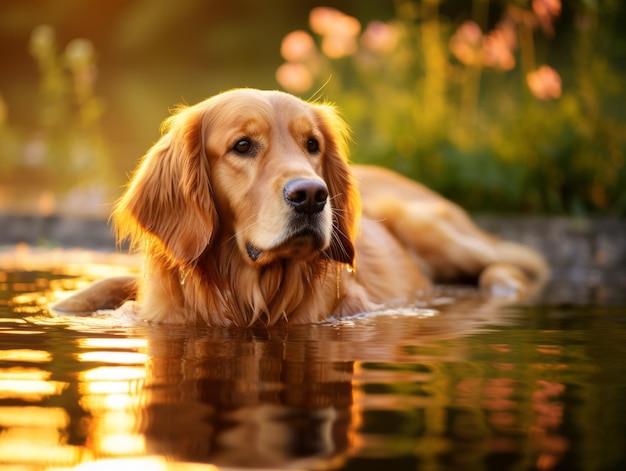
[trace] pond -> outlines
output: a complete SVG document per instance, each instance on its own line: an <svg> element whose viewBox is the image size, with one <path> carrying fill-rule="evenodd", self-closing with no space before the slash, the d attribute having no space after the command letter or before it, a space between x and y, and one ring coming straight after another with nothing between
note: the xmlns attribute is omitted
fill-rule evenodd
<svg viewBox="0 0 626 471"><path fill-rule="evenodd" d="M133 260L109 253L64 250L21 253L17 250L0 257L0 430L0 467L8 469L142 470L240 468L268 469L421 470L626 470L626 296L622 289L589 289L583 286L553 284L541 297L512 305L501 299L487 299L466 288L442 288L420 305L309 326L249 329L158 326L138 323L111 312L89 317L53 317L46 311L45 303L96 278L138 269Z"/></svg>

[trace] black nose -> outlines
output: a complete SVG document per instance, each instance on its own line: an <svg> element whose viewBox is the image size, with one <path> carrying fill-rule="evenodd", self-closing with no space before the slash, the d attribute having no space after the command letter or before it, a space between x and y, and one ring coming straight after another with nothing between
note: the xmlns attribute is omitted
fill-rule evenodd
<svg viewBox="0 0 626 471"><path fill-rule="evenodd" d="M306 214L313 214L322 211L328 199L328 191L326 185L322 182L314 180L302 179L296 179L288 182L285 186L283 192L284 198L288 205L292 206L296 212Z"/></svg>

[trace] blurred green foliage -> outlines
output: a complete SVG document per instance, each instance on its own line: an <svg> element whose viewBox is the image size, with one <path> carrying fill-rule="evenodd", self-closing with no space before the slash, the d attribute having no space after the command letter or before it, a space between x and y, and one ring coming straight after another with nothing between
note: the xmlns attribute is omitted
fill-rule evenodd
<svg viewBox="0 0 626 471"><path fill-rule="evenodd" d="M103 101L95 93L96 70L94 45L87 39L75 39L69 42L63 51L59 53L54 29L46 24L33 29L28 50L39 70L38 111L37 125L31 135L9 126L6 118L0 122L0 168L2 172L0 183L17 182L16 198L32 196L19 191L32 186L40 187L41 193L38 197L38 210L45 214L56 212L56 197L73 190L77 205L90 203L84 199L96 198L98 203L112 193L107 187L110 183L110 155L108 146L101 130L100 122L104 107Z"/></svg>
<svg viewBox="0 0 626 471"><path fill-rule="evenodd" d="M624 93L622 78L607 57L607 40L612 34L607 16L621 8L614 2L579 2L567 17L574 23L566 42L567 48L553 52L556 21L561 21L561 0L504 1L497 22L487 22L489 0L473 0L470 18L450 18L441 13L439 0L396 1L396 18L387 22L371 22L362 30L357 20L335 9L317 8L310 12L310 31L298 31L284 37L281 51L286 63L277 70L277 78L285 88L306 97L318 88L342 109L355 134L354 160L389 166L421 181L473 211L505 211L579 215L606 211L622 215L626 213L626 124L623 110L613 114L612 103ZM554 68L542 63L547 60L554 63Z"/></svg>
<svg viewBox="0 0 626 471"><path fill-rule="evenodd" d="M173 7L169 0L111 2L91 5L73 2L26 2L7 0L0 9L0 42L4 42L9 73L0 77L0 210L26 200L25 189L57 195L74 192L74 206L114 201L136 161L158 136L158 126L176 102L193 103L224 89L242 86L274 88L278 85L305 98L327 99L337 104L354 130L353 160L389 166L421 181L472 211L525 212L584 215L599 213L626 214L626 107L623 63L626 47L622 26L626 8L619 0L573 0L562 5L560 0L388 0L377 2L342 0L327 2L337 8L319 8L316 0L297 2L237 0L228 3L190 2ZM56 196L56 210L70 206Z"/></svg>

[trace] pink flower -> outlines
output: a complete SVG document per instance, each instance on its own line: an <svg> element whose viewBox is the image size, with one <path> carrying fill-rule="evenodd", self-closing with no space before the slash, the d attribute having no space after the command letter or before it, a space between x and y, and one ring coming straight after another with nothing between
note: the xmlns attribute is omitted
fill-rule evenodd
<svg viewBox="0 0 626 471"><path fill-rule="evenodd" d="M320 35L336 34L338 30L344 30L343 34L355 36L359 34L361 27L357 19L346 14L334 8L326 7L317 7L311 10L309 17L309 23L312 31Z"/></svg>
<svg viewBox="0 0 626 471"><path fill-rule="evenodd" d="M370 50L377 53L387 53L393 51L398 44L399 36L397 29L390 25L379 21L371 21L368 25L366 29L361 37L361 41L364 46Z"/></svg>
<svg viewBox="0 0 626 471"><path fill-rule="evenodd" d="M532 0L532 8L540 23L545 33L550 35L554 35L553 20L561 14L561 0Z"/></svg>
<svg viewBox="0 0 626 471"><path fill-rule="evenodd" d="M531 92L537 99L542 100L559 99L562 93L562 83L559 74L552 68L546 65L544 65L535 71L528 73L527 78L527 83Z"/></svg>
<svg viewBox="0 0 626 471"><path fill-rule="evenodd" d="M516 24L510 17L505 17L505 19L501 20L496 26L495 30L502 40L512 52L517 48L518 43L517 36Z"/></svg>
<svg viewBox="0 0 626 471"><path fill-rule="evenodd" d="M354 17L347 15L336 9L327 7L317 7L312 10L310 14L309 20L311 28L314 32L322 36L322 50L327 57L335 59L354 54L358 48L356 39L361 30L360 22Z"/></svg>
<svg viewBox="0 0 626 471"><path fill-rule="evenodd" d="M285 36L282 41L280 51L283 58L288 61L293 62L305 61L315 53L316 47L313 39L310 34L302 30L298 30L290 33Z"/></svg>
<svg viewBox="0 0 626 471"><path fill-rule="evenodd" d="M457 30L450 40L449 47L453 55L463 64L468 65L479 64L481 53L482 32L479 26L474 21L465 21Z"/></svg>
<svg viewBox="0 0 626 471"><path fill-rule="evenodd" d="M303 93L311 89L314 81L312 73L304 64L298 63L285 63L278 68L276 72L276 79L281 86L286 90L293 93Z"/></svg>
<svg viewBox="0 0 626 471"><path fill-rule="evenodd" d="M332 59L337 59L354 54L358 49L358 45L355 37L338 35L328 35L323 38L321 46L323 51L326 56Z"/></svg>
<svg viewBox="0 0 626 471"><path fill-rule="evenodd" d="M496 28L489 33L484 39L483 44L483 61L486 66L504 70L510 70L514 68L516 63L512 50L510 38L503 30Z"/></svg>

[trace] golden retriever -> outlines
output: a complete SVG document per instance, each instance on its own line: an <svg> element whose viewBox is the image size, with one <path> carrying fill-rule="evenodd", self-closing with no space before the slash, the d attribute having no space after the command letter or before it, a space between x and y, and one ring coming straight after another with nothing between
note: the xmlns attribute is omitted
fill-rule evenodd
<svg viewBox="0 0 626 471"><path fill-rule="evenodd" d="M138 281L135 309L142 319L162 323L205 323L216 326L291 323L314 323L333 316L344 316L377 309L389 302L404 301L429 290L433 282L477 281L486 290L522 291L545 280L548 272L544 259L532 249L498 239L481 231L459 207L424 187L393 172L373 167L348 165L348 126L331 105L308 103L284 92L236 88L189 107L182 107L163 123L161 139L147 152L112 215L119 241L129 237L132 245L145 251L145 276ZM52 307L55 312L81 312L113 307L134 296L136 280L127 278L106 279Z"/></svg>

